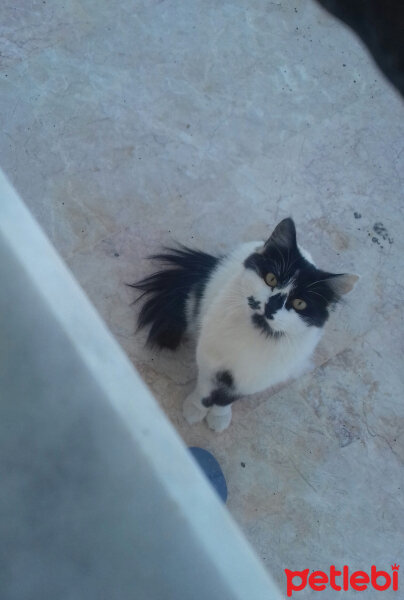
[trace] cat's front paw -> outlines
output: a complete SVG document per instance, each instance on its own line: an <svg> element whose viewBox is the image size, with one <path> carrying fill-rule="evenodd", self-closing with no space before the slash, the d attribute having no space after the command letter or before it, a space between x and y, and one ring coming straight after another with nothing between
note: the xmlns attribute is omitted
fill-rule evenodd
<svg viewBox="0 0 404 600"><path fill-rule="evenodd" d="M232 417L232 411L231 406L219 407L220 406L215 406L210 409L206 419L208 425L213 431L217 432L221 432L228 428L230 424Z"/></svg>
<svg viewBox="0 0 404 600"><path fill-rule="evenodd" d="M209 410L202 405L200 400L196 400L193 394L192 394L185 399L183 406L183 415L187 422L191 425L202 421L205 417L208 411Z"/></svg>

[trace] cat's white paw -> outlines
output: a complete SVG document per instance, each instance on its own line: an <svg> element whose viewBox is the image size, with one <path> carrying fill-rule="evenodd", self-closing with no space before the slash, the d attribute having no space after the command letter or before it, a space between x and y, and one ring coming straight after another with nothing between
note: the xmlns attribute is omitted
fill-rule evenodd
<svg viewBox="0 0 404 600"><path fill-rule="evenodd" d="M230 424L232 417L232 411L231 406L219 407L220 406L215 406L210 409L206 419L209 427L216 432L221 432L228 428Z"/></svg>
<svg viewBox="0 0 404 600"><path fill-rule="evenodd" d="M208 409L202 405L200 400L196 400L193 394L192 394L185 399L183 406L183 415L187 422L191 425L202 421L205 417L208 411Z"/></svg>

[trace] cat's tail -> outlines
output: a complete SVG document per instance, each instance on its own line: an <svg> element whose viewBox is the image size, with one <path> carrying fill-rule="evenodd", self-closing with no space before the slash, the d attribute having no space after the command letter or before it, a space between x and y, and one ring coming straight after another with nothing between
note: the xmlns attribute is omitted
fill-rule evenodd
<svg viewBox="0 0 404 600"><path fill-rule="evenodd" d="M180 343L187 327L187 301L193 293L198 306L209 278L219 263L220 259L205 253L182 246L177 248L165 248L163 253L148 257L162 263L163 267L158 271L131 286L143 292L137 301L146 298L138 317L138 329L150 326L147 341L148 345L176 349Z"/></svg>

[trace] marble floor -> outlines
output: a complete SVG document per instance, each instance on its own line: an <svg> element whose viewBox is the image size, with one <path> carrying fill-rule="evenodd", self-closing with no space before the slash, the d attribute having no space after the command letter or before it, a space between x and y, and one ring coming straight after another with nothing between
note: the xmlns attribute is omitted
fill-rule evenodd
<svg viewBox="0 0 404 600"><path fill-rule="evenodd" d="M404 131L403 104L353 34L310 1L218 0L148 0L113 2L105 0L22 0L0 6L0 164L133 362L187 444L204 446L215 454L223 467L229 486L228 508L284 591L284 568L326 570L331 564L369 571L372 564L386 570L403 555L404 439L402 301ZM144 334L135 335L134 293L126 285L151 271L144 257L174 240L212 252L226 252L239 242L265 238L279 219L293 215L301 242L324 269L360 273L361 280L345 304L334 313L316 356L316 370L280 389L243 400L235 406L232 427L216 435L203 424L191 427L183 421L180 408L196 377L192 346L186 343L178 353L156 353L144 348ZM298 598L317 596L307 589ZM390 589L382 598L398 597Z"/></svg>

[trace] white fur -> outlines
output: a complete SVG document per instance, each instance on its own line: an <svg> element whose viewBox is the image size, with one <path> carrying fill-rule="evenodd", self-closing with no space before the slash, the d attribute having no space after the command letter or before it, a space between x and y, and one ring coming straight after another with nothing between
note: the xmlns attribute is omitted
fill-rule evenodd
<svg viewBox="0 0 404 600"><path fill-rule="evenodd" d="M263 243L253 242L242 245L224 260L213 274L206 287L197 322L192 325L197 337L197 349L198 381L195 389L185 402L184 415L188 422L194 423L206 417L209 426L216 431L223 431L231 422L231 406L206 408L201 403L202 398L207 397L215 387L214 378L217 371L230 370L238 394L245 395L256 393L301 374L309 365L312 354L322 334L322 329L307 326L294 310L278 309L270 323L273 330L285 332L279 339L268 337L253 325L251 318L253 312L246 299L251 295L262 304L259 313L263 314L265 304L272 295L283 291L287 293L293 285L292 281L282 290L272 291L254 271L244 267L243 262L251 254L261 249ZM190 297L187 309L188 318L192 317L195 299ZM302 254L312 262L311 256L301 249Z"/></svg>

